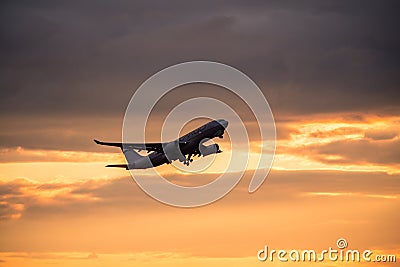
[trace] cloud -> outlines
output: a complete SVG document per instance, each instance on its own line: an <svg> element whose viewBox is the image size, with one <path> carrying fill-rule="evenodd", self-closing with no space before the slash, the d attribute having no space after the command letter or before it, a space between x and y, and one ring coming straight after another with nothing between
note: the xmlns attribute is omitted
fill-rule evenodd
<svg viewBox="0 0 400 267"><path fill-rule="evenodd" d="M44 150L88 151L97 151L97 147L93 141L94 138L103 138L107 140L121 141L122 117L112 117L108 116L100 117L89 117L85 116L77 117L72 117L54 118L50 116L39 117L41 118L26 116L22 117L14 117L0 116L0 122L4 125L9 125L0 131L0 148L12 148L21 147L25 149ZM103 151L115 152L115 149L110 149L105 147Z"/></svg>
<svg viewBox="0 0 400 267"><path fill-rule="evenodd" d="M397 165L400 154L400 144L400 140L385 142L362 140L346 141L339 141L319 146L310 146L306 149L310 152L309 156L314 159L324 162L331 162L351 164L363 164L370 163L374 164Z"/></svg>
<svg viewBox="0 0 400 267"><path fill-rule="evenodd" d="M391 1L378 5L368 2L339 4L314 2L312 9L308 4L266 4L258 2L248 5L247 1L235 1L225 5L224 1L202 3L186 2L161 3L157 1L143 4L120 2L97 5L62 2L57 5L44 1L39 5L3 3L2 51L5 56L2 62L2 89L1 106L2 114L35 115L61 114L75 116L82 114L100 115L121 114L133 91L140 83L156 71L175 63L197 59L206 59L224 62L239 68L256 80L270 100L273 108L283 112L308 114L312 113L360 110L367 108L379 109L390 106L396 106L398 77L398 53L396 49L400 40L395 29L399 18L394 11L397 3Z"/></svg>
<svg viewBox="0 0 400 267"><path fill-rule="evenodd" d="M353 246L368 249L372 247L398 248L398 206L399 178L397 174L365 171L371 164L397 168L399 130L394 125L399 114L399 46L397 0L380 3L361 1L350 2L324 1L290 3L285 1L195 1L100 2L92 3L39 1L34 3L1 3L2 24L0 48L3 56L0 65L0 124L4 126L0 132L0 144L2 161L63 161L69 158L61 153L67 151L74 153L99 151L92 141L93 137L119 142L124 111L134 90L152 74L170 65L190 60L212 60L232 65L250 76L264 92L278 121L279 153L297 167L306 168L310 161L345 167L355 163L365 168L363 172L311 171L273 171L259 191L248 195L249 172L232 192L212 205L196 209L178 209L161 204L147 196L129 177L108 180L88 179L95 176L93 165L71 164L66 166L86 175L86 181L65 182L62 177L51 183L8 178L0 183L0 250L21 252L86 251L78 257L93 258L103 252L115 253L157 251L212 257L232 257L251 256L266 243L279 247L326 248L340 236L346 236ZM36 164L10 166L27 175L65 175L67 171L59 168L62 164L52 163L47 172L33 174ZM213 175L185 176L169 174L166 179L186 185L213 180ZM189 87L176 91L177 101L202 93L211 95L215 88ZM155 110L156 124L175 103L168 99ZM228 101L252 121L244 107L233 96L221 94L222 100ZM116 150L104 148L107 153Z"/></svg>
<svg viewBox="0 0 400 267"><path fill-rule="evenodd" d="M18 188L3 196L2 201L11 204L19 203L25 205L18 218L11 218L9 210L2 210L1 233L6 243L0 242L0 248L4 251L33 251L37 252L54 251L93 251L104 253L158 251L183 253L191 255L212 256L244 256L253 255L254 246L267 240L277 246L311 246L317 248L329 240L336 240L338 235L344 235L353 241L353 245L366 246L370 244L386 247L392 246L394 241L389 234L382 239L382 234L365 237L365 232L372 227L385 225L385 232L397 229L395 223L397 216L393 211L398 204L399 198L399 176L380 173L320 171L272 171L263 186L255 194L249 194L247 190L250 179L250 172L245 176L235 189L224 198L210 205L194 209L177 208L162 204L152 199L139 189L130 177L110 180L90 180L85 182L65 183L32 183L25 180L2 182L0 188L4 193L5 188ZM166 177L177 182L212 178L205 175L194 175L186 176L176 174ZM324 240L314 238L308 239L310 231L320 236L324 236ZM281 238L284 233L293 235L289 243ZM227 248L223 250L216 250L208 245L211 237L214 246ZM303 232L297 232L301 224ZM297 222L294 226L292 220Z"/></svg>
<svg viewBox="0 0 400 267"><path fill-rule="evenodd" d="M293 157L305 162L298 162L295 166L296 169L308 169L306 167L314 164L316 168L344 169L357 167L359 171L366 166L366 171L370 171L374 168L391 172L399 170L398 159L400 155L398 138L400 131L398 124L398 117L389 116L379 117L374 116L370 117L366 116L354 120L354 116L350 116L346 115L347 119L325 118L321 117L308 121L305 120L297 122L293 121L285 123L295 130L289 134L290 138L277 141L277 151L276 156L280 161L286 157ZM279 167L289 168L288 163L280 162Z"/></svg>
<svg viewBox="0 0 400 267"><path fill-rule="evenodd" d="M365 133L365 137L370 139L378 141L383 140L391 140L398 136L399 133L394 131L378 129L372 129L374 130L370 130Z"/></svg>
<svg viewBox="0 0 400 267"><path fill-rule="evenodd" d="M18 147L14 149L10 148L6 149L0 149L0 162L3 163L31 162L97 162L124 162L125 160L124 156L120 151L116 151L116 153L102 153L94 152L72 151L48 150L29 150Z"/></svg>
<svg viewBox="0 0 400 267"><path fill-rule="evenodd" d="M170 65L190 60L212 60L229 64L246 73L258 84L268 100L277 119L286 116L313 117L318 114L337 114L350 113L363 116L366 109L375 114L399 114L397 102L399 98L398 53L397 15L396 11L397 2L391 1L377 5L372 2L338 3L321 3L317 1L311 6L303 2L293 3L232 1L188 2L179 1L166 4L159 1L136 3L119 2L96 4L79 4L63 1L55 5L49 1L41 1L39 5L7 3L2 4L1 50L4 57L0 65L0 96L1 125L8 125L0 130L0 148L20 147L31 149L97 151L91 140L95 137L119 141L124 111L135 89L152 74ZM209 95L225 101L240 111L244 119L254 121L238 99L211 86L187 86L177 90L155 110L156 124L173 107L181 101L194 96ZM287 131L280 130L278 134L287 137Z"/></svg>
<svg viewBox="0 0 400 267"><path fill-rule="evenodd" d="M323 131L318 130L309 134L309 137L314 138L325 138L341 136L350 135L358 135L363 132L363 130L356 127L340 127L333 130Z"/></svg>
<svg viewBox="0 0 400 267"><path fill-rule="evenodd" d="M0 204L0 221L2 220L15 219L20 217L22 212L24 208L24 205L22 204L13 204L1 201Z"/></svg>

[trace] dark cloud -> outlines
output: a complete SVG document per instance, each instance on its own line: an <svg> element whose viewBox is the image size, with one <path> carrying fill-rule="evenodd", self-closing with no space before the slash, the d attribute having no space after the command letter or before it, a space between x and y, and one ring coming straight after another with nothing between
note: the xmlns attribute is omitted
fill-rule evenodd
<svg viewBox="0 0 400 267"><path fill-rule="evenodd" d="M118 1L89 3L40 1L34 5L27 2L10 2L2 4L1 46L3 57L1 65L1 111L6 114L47 113L77 114L82 113L121 114L135 88L144 80L156 71L175 63L195 59L208 59L228 63L246 72L262 86L273 107L283 112L324 112L367 108L395 105L399 95L397 90L399 66L399 39L396 28L398 17L395 11L398 4L395 0L379 3L360 1L341 3L334 1L314 2L292 1L236 1L232 2L218 1L198 3L194 1L152 1L144 3Z"/></svg>
<svg viewBox="0 0 400 267"><path fill-rule="evenodd" d="M28 115L23 118L19 117L0 117L0 123L8 126L1 129L0 134L0 148L11 148L22 147L28 149L61 150L74 151L99 151L93 140L95 138L100 139L120 141L123 116L119 117L95 116L82 116L78 117L74 116L69 117L55 118L51 116L41 116L38 118ZM116 152L116 150L105 147L100 150L103 151Z"/></svg>
<svg viewBox="0 0 400 267"><path fill-rule="evenodd" d="M374 140L390 140L398 136L398 133L396 131L384 130L379 129L375 129L373 130L369 130L365 132L365 137Z"/></svg>
<svg viewBox="0 0 400 267"><path fill-rule="evenodd" d="M157 71L173 64L190 60L213 60L229 64L248 74L263 90L276 116L354 111L398 114L399 85L399 46L397 1L387 1L378 4L372 1L339 2L335 1L201 1L150 1L142 2L109 1L84 2L59 1L13 2L1 3L0 48L3 56L0 65L0 106L2 129L0 133L0 147L22 146L29 148L73 150L78 149L93 150L87 143L95 136L118 140L124 111L135 89L146 79ZM214 90L198 90L194 87L188 87L185 94L178 93L177 102L200 92L206 94ZM165 102L156 112L162 117L176 102ZM77 118L84 122L78 126L71 123ZM109 118L117 124L101 121L103 117ZM230 104L236 106L237 100Z"/></svg>
<svg viewBox="0 0 400 267"><path fill-rule="evenodd" d="M22 147L26 149L59 150L77 151L118 152L115 148L99 147L94 144L93 139L108 140L117 142L121 141L123 118L123 112L118 116L103 116L100 114L75 116L51 115L41 116L27 115L22 118L19 116L0 116L0 124L9 126L0 131L0 148L11 148ZM161 128L168 113L182 100L186 100L197 97L213 97L222 101L233 107L241 118L248 126L251 140L259 139L259 134L258 125L254 123L254 116L251 111L242 100L233 94L222 88L215 86L208 86L196 84L185 87L181 87L165 96L162 100L158 102L149 118L149 122L146 129L146 140L153 142L160 142L161 138ZM210 120L196 120L197 123L190 124L182 130L181 135L190 131L200 126ZM6 152L2 157L0 149L0 161L4 161L2 158L6 157L7 161L12 161L14 157ZM181 127L183 122L179 119L175 119L175 128ZM229 131L233 131L235 127L231 122ZM41 155L50 161L51 155ZM217 118L225 117L216 112ZM33 161L37 161L41 157L36 157ZM214 107L206 107L210 110ZM22 156L19 161L24 160Z"/></svg>
<svg viewBox="0 0 400 267"><path fill-rule="evenodd" d="M352 164L379 164L396 167L399 163L400 153L400 140L384 141L376 141L366 139L368 140L349 140L337 141L326 144L318 145L311 145L307 146L303 149L299 149L297 153L315 160L327 163ZM297 151L292 150L293 154Z"/></svg>
<svg viewBox="0 0 400 267"><path fill-rule="evenodd" d="M8 203L6 203L0 202L0 221L15 218L15 216L19 216L20 212L15 206Z"/></svg>

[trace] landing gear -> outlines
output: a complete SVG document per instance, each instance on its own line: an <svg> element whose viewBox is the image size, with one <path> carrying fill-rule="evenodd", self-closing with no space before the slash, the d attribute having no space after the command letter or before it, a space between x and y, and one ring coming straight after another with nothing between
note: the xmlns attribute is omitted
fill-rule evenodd
<svg viewBox="0 0 400 267"><path fill-rule="evenodd" d="M188 166L189 166L190 163L193 162L193 159L191 159L192 154L189 154L187 158L184 162L185 165Z"/></svg>
<svg viewBox="0 0 400 267"><path fill-rule="evenodd" d="M185 162L184 164L187 166L189 166L192 161L193 163L193 159L189 159L191 160Z"/></svg>

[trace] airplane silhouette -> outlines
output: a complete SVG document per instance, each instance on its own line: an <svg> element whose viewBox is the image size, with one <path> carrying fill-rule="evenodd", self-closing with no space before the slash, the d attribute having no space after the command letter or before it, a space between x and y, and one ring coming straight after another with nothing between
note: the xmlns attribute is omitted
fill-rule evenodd
<svg viewBox="0 0 400 267"><path fill-rule="evenodd" d="M166 163L169 164L174 160L178 160L188 166L193 161L192 156L202 156L204 157L213 154L221 153L221 151L218 144L213 144L206 146L203 143L215 137L223 138L224 132L228 125L228 121L221 119L211 121L179 138L171 142L159 143L124 143L102 142L95 139L94 143L101 145L119 147L122 151L128 164L113 164L105 166L107 167L115 167L126 168L127 170L134 169L145 169L155 167ZM145 156L138 154L142 150L146 150L149 154Z"/></svg>

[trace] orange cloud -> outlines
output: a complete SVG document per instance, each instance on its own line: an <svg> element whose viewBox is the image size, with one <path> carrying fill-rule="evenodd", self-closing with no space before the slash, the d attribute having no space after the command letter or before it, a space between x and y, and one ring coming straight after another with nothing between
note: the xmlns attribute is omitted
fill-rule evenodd
<svg viewBox="0 0 400 267"><path fill-rule="evenodd" d="M393 212L399 204L399 176L377 173L317 172L281 172L273 171L259 191L253 194L247 192L250 176L246 175L236 188L224 198L211 205L196 209L183 209L167 206L152 199L139 189L130 178L69 183L40 183L21 180L2 182L0 188L3 197L2 201L11 205L20 204L24 206L23 210L2 210L1 235L6 242L0 242L0 250L5 251L30 251L35 252L62 251L94 251L98 253L135 253L147 251L159 251L184 254L202 257L252 257L256 251L266 243L276 247L319 248L326 247L343 235L355 246L363 247L376 246L381 249L397 248L396 234L398 214ZM194 180L204 175L181 176L174 174L173 180ZM370 228L386 225L377 233L370 233ZM21 215L17 218L9 215L17 212ZM283 235L291 238L282 239Z"/></svg>
<svg viewBox="0 0 400 267"><path fill-rule="evenodd" d="M262 264L256 260L255 253L266 244L278 248L326 248L336 241L338 237L345 236L353 247L386 251L398 251L397 222L400 218L396 212L399 202L399 168L392 159L396 157L399 135L397 117L365 118L359 121L327 119L281 123L277 130L284 129L285 133L277 141L278 148L273 169L263 186L254 195L247 192L251 171L247 172L237 187L224 198L211 205L196 209L182 209L166 206L150 198L138 188L125 170L104 168L107 163L125 161L119 152L91 153L82 151L44 150L20 148L2 150L0 194L0 250L15 254L1 254L2 264L21 265L25 259L33 266L49 262L67 266L79 263L83 265L94 266L119 261L140 264L158 264L170 266L205 264L217 266L227 262L249 266ZM169 165L159 169L167 179L181 185L194 186L210 182L217 177L219 173L182 174ZM259 149L260 142L256 139L251 142L253 154ZM218 155L217 160L223 160L229 153L229 149ZM378 161L380 153L384 153L385 157ZM17 176L27 178L14 180Z"/></svg>
<svg viewBox="0 0 400 267"><path fill-rule="evenodd" d="M112 162L124 161L125 159L121 152L116 149L115 153L99 152L70 151L56 150L49 150L27 149L20 147L10 148L0 149L0 162L4 163L19 162L94 162L98 161L107 162L107 161Z"/></svg>
<svg viewBox="0 0 400 267"><path fill-rule="evenodd" d="M400 167L397 159L400 158L400 150L398 152L400 131L400 117L378 117L374 116L366 117L364 115L363 120L354 121L347 119L345 115L343 119L327 118L318 120L293 122L289 124L297 130L290 134L290 139L278 140L276 158L274 167L280 169L329 169L363 171L383 171L392 173L400 171ZM296 162L292 165L289 159Z"/></svg>

